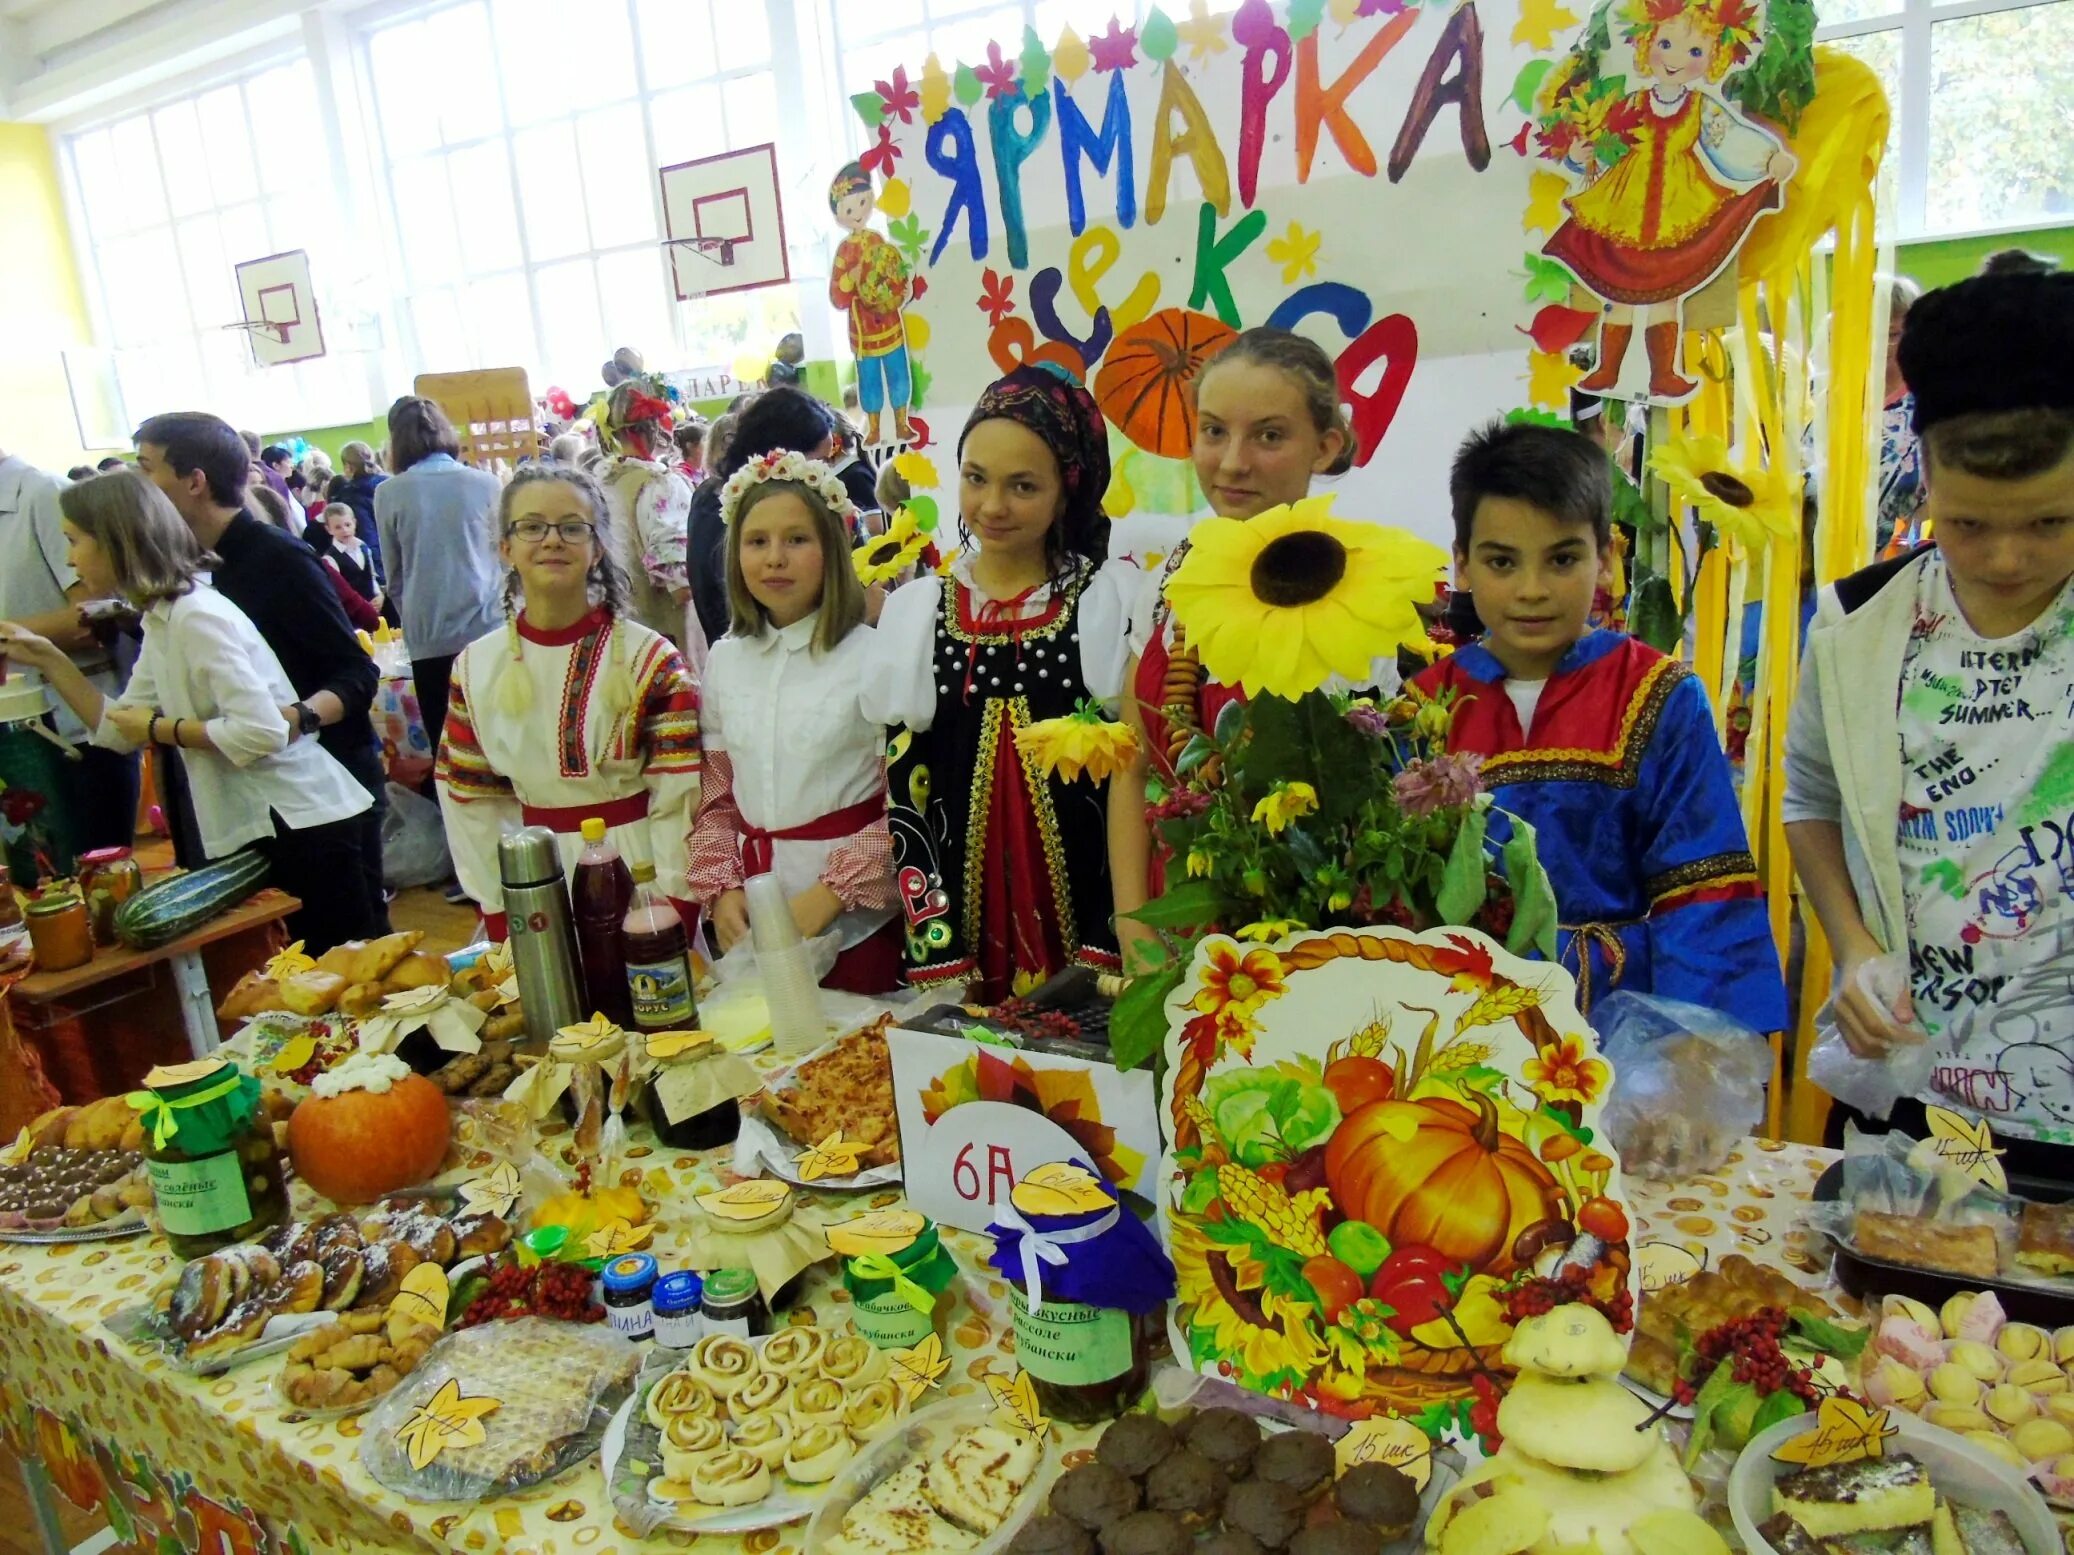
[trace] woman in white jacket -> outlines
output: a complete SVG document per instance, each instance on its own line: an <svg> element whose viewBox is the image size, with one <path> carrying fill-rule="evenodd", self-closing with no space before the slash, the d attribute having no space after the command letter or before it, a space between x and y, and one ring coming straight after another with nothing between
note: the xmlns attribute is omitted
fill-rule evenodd
<svg viewBox="0 0 2074 1555"><path fill-rule="evenodd" d="M372 802L367 792L314 740L298 740L284 711L297 697L275 655L247 617L198 578L210 561L168 499L140 474L123 469L71 486L60 498L69 561L93 597L120 595L142 612L143 644L135 670L121 695L107 699L47 639L0 622L0 654L39 670L90 731L95 744L127 753L149 743L175 750L186 772L204 850L213 861L250 846L268 855L271 883L303 901L288 927L315 954L347 939L377 933L380 904L366 900L357 818Z"/></svg>

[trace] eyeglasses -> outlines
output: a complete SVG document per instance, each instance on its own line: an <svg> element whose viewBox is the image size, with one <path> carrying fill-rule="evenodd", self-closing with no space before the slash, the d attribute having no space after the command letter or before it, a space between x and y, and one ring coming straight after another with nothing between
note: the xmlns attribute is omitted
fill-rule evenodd
<svg viewBox="0 0 2074 1555"><path fill-rule="evenodd" d="M507 532L510 536L526 543L538 543L544 540L552 530L566 544L574 546L590 542L596 534L596 526L591 522L573 520L553 523L537 519L521 519L509 525Z"/></svg>

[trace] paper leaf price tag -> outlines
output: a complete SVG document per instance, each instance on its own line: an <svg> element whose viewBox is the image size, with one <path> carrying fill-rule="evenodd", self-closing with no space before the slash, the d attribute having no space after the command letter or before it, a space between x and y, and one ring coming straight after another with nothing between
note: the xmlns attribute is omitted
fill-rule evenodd
<svg viewBox="0 0 2074 1555"><path fill-rule="evenodd" d="M862 1153L869 1147L865 1142L845 1140L839 1128L792 1159L803 1182L814 1182L825 1178L855 1176L860 1169Z"/></svg>
<svg viewBox="0 0 2074 1555"><path fill-rule="evenodd" d="M646 1051L649 1058L659 1062L671 1061L694 1053L711 1046L714 1041L713 1033L701 1030L656 1032L646 1038Z"/></svg>
<svg viewBox="0 0 2074 1555"><path fill-rule="evenodd" d="M1393 1416L1380 1416L1356 1422L1335 1446L1338 1471L1342 1474L1359 1463L1378 1462L1392 1466L1406 1474L1420 1491L1424 1490L1432 1474L1432 1443L1429 1437L1409 1420Z"/></svg>
<svg viewBox="0 0 2074 1555"><path fill-rule="evenodd" d="M2008 1187L2001 1149L1996 1148L1990 1127L1984 1119L1975 1120L1944 1107L1926 1107L1926 1120L1935 1155L1941 1165L1955 1171L1996 1192L2006 1192Z"/></svg>
<svg viewBox="0 0 2074 1555"><path fill-rule="evenodd" d="M945 1353L941 1339L933 1331L912 1349L896 1349L888 1353L892 1377L901 1387L910 1406L914 1405L926 1390L937 1385L949 1369L950 1359Z"/></svg>
<svg viewBox="0 0 2074 1555"><path fill-rule="evenodd" d="M1656 1292L1687 1282L1704 1271L1704 1259L1685 1246L1663 1241L1651 1241L1640 1245L1634 1249L1634 1262L1640 1276L1642 1289L1645 1294Z"/></svg>
<svg viewBox="0 0 2074 1555"><path fill-rule="evenodd" d="M29 1157L32 1147L30 1132L25 1124L16 1137L0 1154L0 1165L14 1166L23 1164Z"/></svg>
<svg viewBox="0 0 2074 1555"><path fill-rule="evenodd" d="M520 1174L510 1162L499 1162L487 1171L460 1184L461 1200L466 1213L508 1217L517 1203L521 1189Z"/></svg>
<svg viewBox="0 0 2074 1555"><path fill-rule="evenodd" d="M861 1256L874 1253L890 1255L911 1246L926 1224L924 1215L912 1210L889 1209L870 1212L825 1228L824 1237L832 1252L845 1256Z"/></svg>
<svg viewBox="0 0 2074 1555"><path fill-rule="evenodd" d="M482 1418L502 1407L501 1400L490 1397L463 1397L455 1380L449 1378L427 1402L419 1407L397 1431L397 1441L407 1450L412 1469L424 1470L449 1447L482 1445L487 1438Z"/></svg>
<svg viewBox="0 0 2074 1555"><path fill-rule="evenodd" d="M586 1238L585 1245L588 1254L593 1257L606 1258L640 1250L652 1240L656 1228L652 1223L635 1226L624 1220L615 1219L606 1223Z"/></svg>
<svg viewBox="0 0 2074 1555"><path fill-rule="evenodd" d="M1075 1162L1052 1162L1038 1167L1026 1175L1011 1191L1011 1204L1024 1215L1067 1216L1107 1210L1116 1204L1115 1196L1091 1170Z"/></svg>
<svg viewBox="0 0 2074 1555"><path fill-rule="evenodd" d="M264 968L265 975L277 981L282 981L314 970L317 964L316 960L304 952L304 941L299 939L290 943L266 962Z"/></svg>
<svg viewBox="0 0 2074 1555"><path fill-rule="evenodd" d="M1037 1401L1033 1379L1025 1372L1018 1369L1012 1380L991 1374L986 1376L985 1382L996 1403L997 1411L1009 1427L1041 1439L1050 1431L1051 1420L1042 1414Z"/></svg>
<svg viewBox="0 0 2074 1555"><path fill-rule="evenodd" d="M1884 1409L1869 1410L1864 1404L1834 1393L1822 1400L1813 1429L1805 1431L1782 1444L1772 1455L1778 1461L1816 1467L1884 1457L1884 1441L1898 1433Z"/></svg>
<svg viewBox="0 0 2074 1555"><path fill-rule="evenodd" d="M273 1073L280 1075L288 1075L308 1064L315 1057L317 1045L315 1039L306 1032L294 1036L285 1041L268 1066Z"/></svg>
<svg viewBox="0 0 2074 1555"><path fill-rule="evenodd" d="M389 1316L439 1331L445 1326L451 1295L450 1282L444 1269L436 1263L426 1262L415 1266L409 1271L388 1308Z"/></svg>
<svg viewBox="0 0 2074 1555"><path fill-rule="evenodd" d="M771 1179L755 1179L697 1196L695 1201L701 1210L714 1218L739 1222L753 1222L775 1213L791 1198L790 1185Z"/></svg>

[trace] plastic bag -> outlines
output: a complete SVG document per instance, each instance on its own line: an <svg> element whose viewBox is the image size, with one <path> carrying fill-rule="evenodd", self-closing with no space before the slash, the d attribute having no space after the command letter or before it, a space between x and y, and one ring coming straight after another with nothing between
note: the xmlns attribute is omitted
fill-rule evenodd
<svg viewBox="0 0 2074 1555"><path fill-rule="evenodd" d="M1689 1003L1618 990L1597 1003L1592 1014L1602 1053L1614 1068L1614 1087L1602 1115L1603 1126L1618 1148L1624 1170L1643 1177L1675 1179L1719 1168L1738 1142L1753 1131L1764 1117L1766 1086L1772 1073L1773 1053L1766 1038L1717 1011Z"/></svg>
<svg viewBox="0 0 2074 1555"><path fill-rule="evenodd" d="M393 890L434 884L451 877L453 872L438 804L393 782L386 786L387 807L381 823L384 882Z"/></svg>
<svg viewBox="0 0 2074 1555"><path fill-rule="evenodd" d="M461 1330L442 1339L408 1377L375 1405L362 1424L361 1462L378 1482L405 1498L422 1501L476 1501L512 1493L553 1476L596 1453L612 1415L627 1394L641 1362L641 1349L603 1324L580 1324L533 1317ZM442 1420L433 1416L441 1388L455 1383L463 1414L469 1400L497 1399L499 1407L477 1416L483 1440L471 1443L459 1432L432 1461L414 1466L412 1448L440 1435Z"/></svg>
<svg viewBox="0 0 2074 1555"><path fill-rule="evenodd" d="M1860 991L1894 1015L1898 1023L1920 1040L1896 1045L1882 1058L1862 1058L1850 1049L1835 1018L1833 998L1818 1017L1818 1034L1808 1053L1807 1078L1838 1101L1877 1121L1888 1118L1898 1100L1915 1096L1929 1086L1939 1050L1917 1026L1911 1013L1904 1021L1899 1012L1910 986L1906 956L1890 954L1862 963L1855 974Z"/></svg>

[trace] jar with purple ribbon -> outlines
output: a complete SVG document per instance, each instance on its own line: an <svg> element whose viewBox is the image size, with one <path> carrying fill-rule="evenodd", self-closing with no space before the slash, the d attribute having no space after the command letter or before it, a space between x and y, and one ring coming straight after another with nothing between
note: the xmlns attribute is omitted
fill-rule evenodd
<svg viewBox="0 0 2074 1555"><path fill-rule="evenodd" d="M1166 1341L1165 1310L1177 1291L1175 1272L1152 1230L1123 1208L1112 1189L1084 1165L1049 1163L1026 1176L994 1210L992 1266L1014 1288L1010 1303L1019 1365L1032 1379L1041 1408L1052 1417L1075 1425L1117 1417L1145 1393L1154 1356Z"/></svg>

